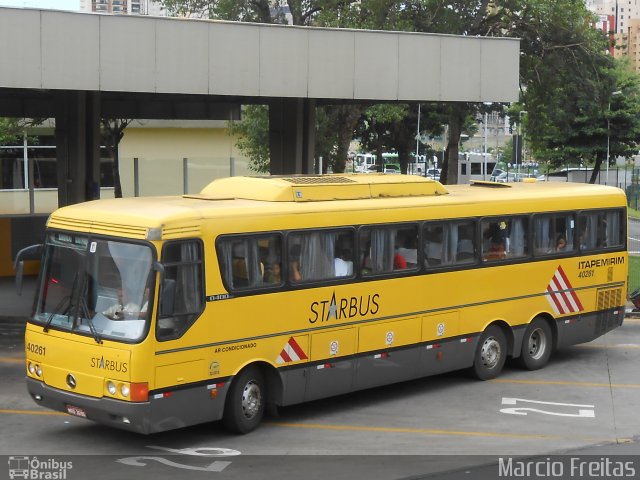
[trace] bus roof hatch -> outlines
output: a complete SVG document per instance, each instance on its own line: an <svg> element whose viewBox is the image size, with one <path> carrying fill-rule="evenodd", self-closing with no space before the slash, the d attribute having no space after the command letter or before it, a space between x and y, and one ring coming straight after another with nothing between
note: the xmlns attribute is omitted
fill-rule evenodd
<svg viewBox="0 0 640 480"><path fill-rule="evenodd" d="M410 175L386 174L336 174L330 175L244 177L228 177L214 180L197 195L185 195L185 197L213 200L240 199L279 202L299 202L383 198L444 195L449 193L439 182L427 178Z"/></svg>

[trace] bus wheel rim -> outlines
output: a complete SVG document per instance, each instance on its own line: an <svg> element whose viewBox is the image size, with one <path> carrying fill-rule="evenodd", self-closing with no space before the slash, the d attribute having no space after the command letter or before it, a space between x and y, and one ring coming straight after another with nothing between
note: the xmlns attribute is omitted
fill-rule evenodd
<svg viewBox="0 0 640 480"><path fill-rule="evenodd" d="M547 340L546 336L544 332L541 328L537 328L532 331L528 339L528 350L529 356L533 359L538 360L545 354L547 346Z"/></svg>
<svg viewBox="0 0 640 480"><path fill-rule="evenodd" d="M481 353L482 364L489 369L493 369L499 364L501 356L501 347L499 342L493 337L488 337L484 342L482 346Z"/></svg>
<svg viewBox="0 0 640 480"><path fill-rule="evenodd" d="M245 418L250 419L256 416L260 410L262 401L260 388L256 382L252 380L245 385L242 396L242 410Z"/></svg>

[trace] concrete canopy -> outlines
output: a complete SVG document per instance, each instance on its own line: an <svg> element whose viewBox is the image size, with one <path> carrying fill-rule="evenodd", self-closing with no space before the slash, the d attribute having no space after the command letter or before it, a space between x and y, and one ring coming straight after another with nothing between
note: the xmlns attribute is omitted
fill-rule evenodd
<svg viewBox="0 0 640 480"><path fill-rule="evenodd" d="M400 101L405 102L447 101L482 102L509 102L518 100L519 40L400 32L331 29L139 16L120 16L27 9L0 8L0 44L12 46L0 50L0 116L55 116L66 138L59 143L74 143L73 148L62 148L57 157L69 167L62 169L84 184L91 169L77 168L81 158L96 159L95 128L100 116L150 118L238 118L241 103L265 103L270 105L272 166L274 173L308 173L313 165L314 106L318 102ZM60 197L61 205L83 200L87 189L80 185L73 194ZM84 140L88 132L90 145Z"/></svg>

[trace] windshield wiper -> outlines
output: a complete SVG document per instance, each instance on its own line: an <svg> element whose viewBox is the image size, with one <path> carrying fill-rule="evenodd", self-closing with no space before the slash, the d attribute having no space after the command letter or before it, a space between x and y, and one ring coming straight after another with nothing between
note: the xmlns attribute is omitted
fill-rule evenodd
<svg viewBox="0 0 640 480"><path fill-rule="evenodd" d="M68 300L69 304L63 313L67 313L69 311L72 304L71 299L71 295L66 295L68 296L63 297L60 301L52 311L47 319L43 328L43 332L48 332L50 324L51 324L53 319L56 314L60 313L62 304Z"/></svg>
<svg viewBox="0 0 640 480"><path fill-rule="evenodd" d="M92 335L96 342L96 343L101 344L103 343L102 339L94 325L89 312L84 295L80 300L80 306L82 310L83 315L86 320ZM77 322L77 316L76 319Z"/></svg>

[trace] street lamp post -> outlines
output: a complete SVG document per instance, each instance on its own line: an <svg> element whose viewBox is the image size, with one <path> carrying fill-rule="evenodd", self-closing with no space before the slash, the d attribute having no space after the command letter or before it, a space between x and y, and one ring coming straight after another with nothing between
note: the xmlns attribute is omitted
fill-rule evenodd
<svg viewBox="0 0 640 480"><path fill-rule="evenodd" d="M418 105L417 129L416 138L416 146L415 161L416 169L419 164L419 154L420 132L420 124L421 106L419 103ZM425 162L425 170L424 175L426 176L427 167L429 162Z"/></svg>
<svg viewBox="0 0 640 480"><path fill-rule="evenodd" d="M484 117L484 127L483 150L483 180L486 180L487 168L487 142L488 114L485 110ZM482 102L486 106L492 106L492 102Z"/></svg>
<svg viewBox="0 0 640 480"><path fill-rule="evenodd" d="M484 114L484 130L483 153L483 180L486 180L487 160L487 132L488 114L486 111Z"/></svg>
<svg viewBox="0 0 640 480"><path fill-rule="evenodd" d="M611 106L611 102L609 99L607 114L607 142L606 165L606 185L608 185L609 175L610 153L610 118ZM612 92L611 96L614 96L622 94L620 90Z"/></svg>
<svg viewBox="0 0 640 480"><path fill-rule="evenodd" d="M515 157L517 168L518 174L520 170L520 165L522 162L524 156L524 152L520 159L518 158L519 150L520 127L522 120L522 115L528 113L526 110L521 110L518 114L518 121L516 127L516 134L515 153Z"/></svg>
<svg viewBox="0 0 640 480"><path fill-rule="evenodd" d="M446 149L447 145L448 131L448 124L446 124L442 126L444 126L442 152L442 162L440 166L436 165L435 166L436 170L438 168L442 168L443 164L444 165Z"/></svg>

